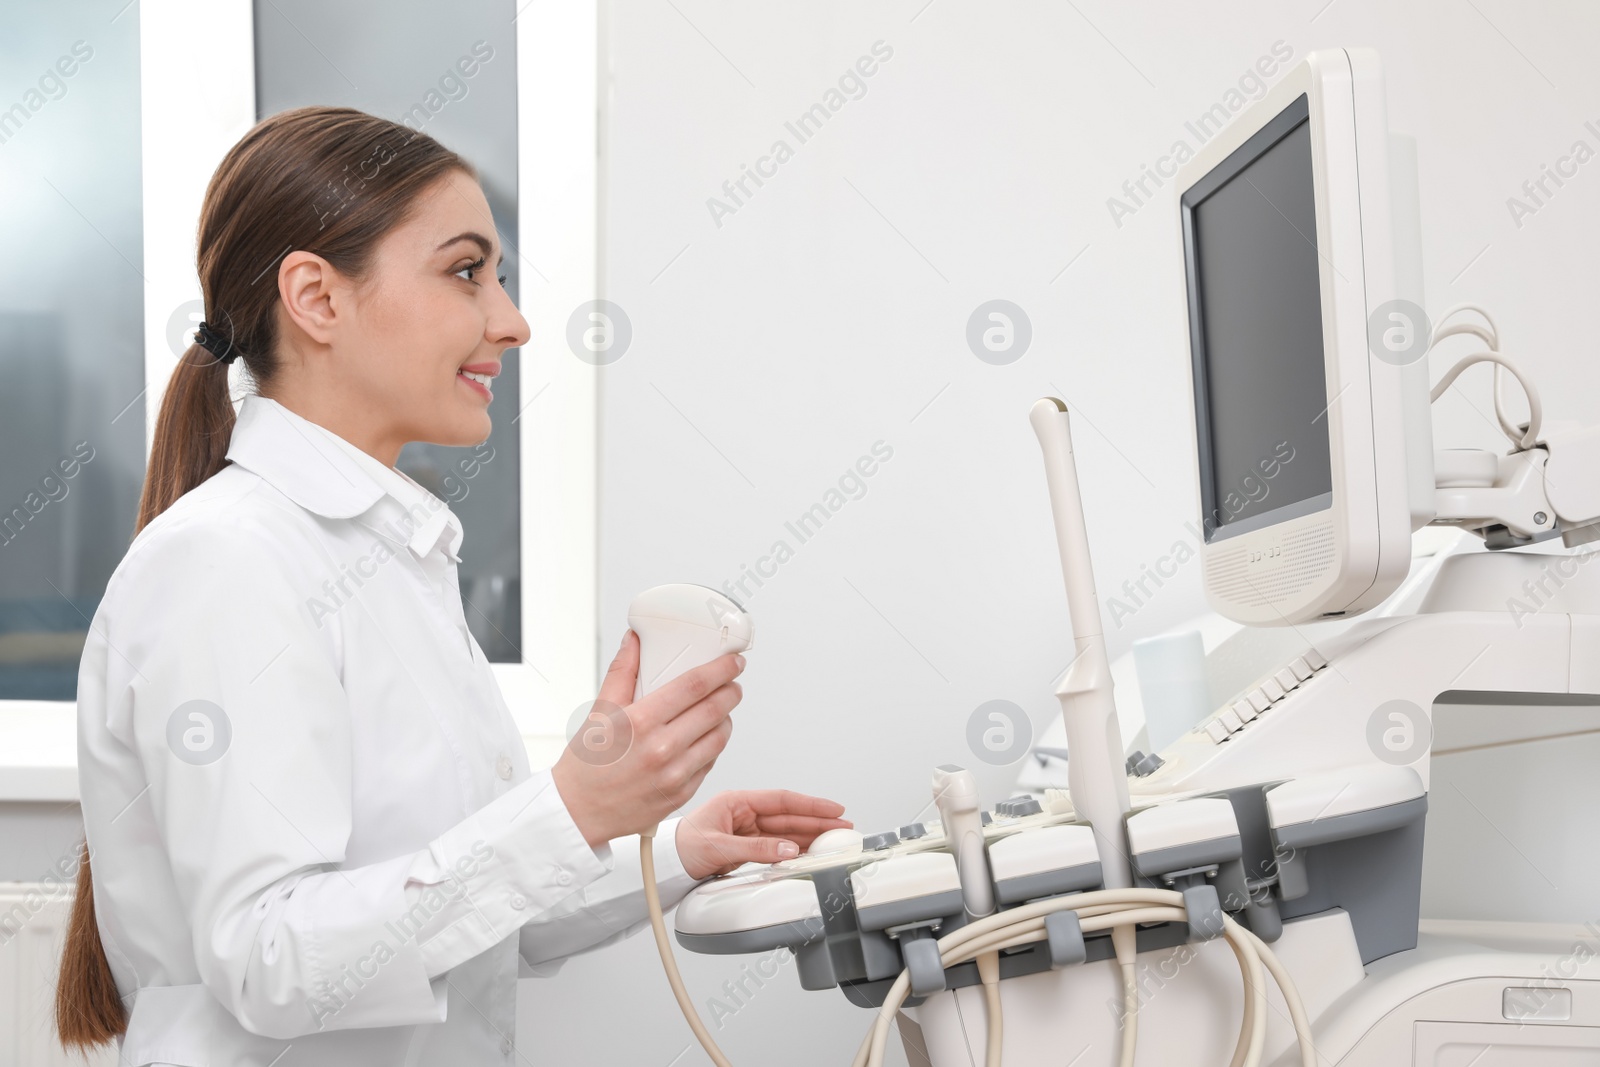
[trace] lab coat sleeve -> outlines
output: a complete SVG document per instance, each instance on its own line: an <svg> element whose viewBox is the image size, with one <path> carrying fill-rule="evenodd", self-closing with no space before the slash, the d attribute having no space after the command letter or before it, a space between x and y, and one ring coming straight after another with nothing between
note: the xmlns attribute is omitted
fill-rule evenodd
<svg viewBox="0 0 1600 1067"><path fill-rule="evenodd" d="M587 846L546 772L523 781L419 851L364 865L344 865L352 823L351 711L341 684L332 640L307 606L307 565L295 553L315 553L314 544L285 545L260 531L188 519L141 546L121 577L120 603L138 605L105 632L108 644L130 666L126 690L107 703L110 730L138 753L148 787L127 803L151 804L190 931L199 978L248 1031L282 1040L327 1030L440 1022L446 1015L445 969L510 936L528 916L553 907L610 870L609 859ZM426 955L418 935L424 925L449 931ZM447 893L414 872L439 875L448 866Z"/></svg>
<svg viewBox="0 0 1600 1067"><path fill-rule="evenodd" d="M639 932L649 924L639 853L640 838L634 834L610 841L603 849L608 849L614 865L612 871L528 922L520 930L520 953L535 977L555 976L568 957L612 945ZM676 846L676 833L680 818L662 821L653 844L658 889L664 913L668 912L699 883L685 871Z"/></svg>

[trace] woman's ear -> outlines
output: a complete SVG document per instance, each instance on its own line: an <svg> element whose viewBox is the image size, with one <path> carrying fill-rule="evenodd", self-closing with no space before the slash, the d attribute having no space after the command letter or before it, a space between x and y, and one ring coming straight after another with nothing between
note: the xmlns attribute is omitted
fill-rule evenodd
<svg viewBox="0 0 1600 1067"><path fill-rule="evenodd" d="M278 286L281 302L290 323L312 341L320 345L331 344L338 322L338 312L343 299L338 293L339 283L338 274L326 260L316 254L302 250L290 251L278 267Z"/></svg>

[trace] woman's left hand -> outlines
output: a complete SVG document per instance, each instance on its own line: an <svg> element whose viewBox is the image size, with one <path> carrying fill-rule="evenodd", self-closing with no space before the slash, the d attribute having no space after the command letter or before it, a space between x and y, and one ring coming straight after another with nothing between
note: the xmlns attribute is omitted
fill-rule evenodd
<svg viewBox="0 0 1600 1067"><path fill-rule="evenodd" d="M679 820L674 840L685 871L696 881L730 872L746 862L769 863L792 858L808 847L819 834L831 829L854 826L851 821L839 818L845 807L832 801L785 790L756 790L721 792Z"/></svg>

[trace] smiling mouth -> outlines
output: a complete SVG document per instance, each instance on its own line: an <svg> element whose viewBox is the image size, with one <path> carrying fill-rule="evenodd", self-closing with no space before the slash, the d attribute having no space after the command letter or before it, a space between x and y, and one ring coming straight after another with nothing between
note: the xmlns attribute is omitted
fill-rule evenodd
<svg viewBox="0 0 1600 1067"><path fill-rule="evenodd" d="M472 372L464 370L458 370L457 377L466 381L470 387L479 392L487 398L492 399L492 386L493 376L489 374Z"/></svg>

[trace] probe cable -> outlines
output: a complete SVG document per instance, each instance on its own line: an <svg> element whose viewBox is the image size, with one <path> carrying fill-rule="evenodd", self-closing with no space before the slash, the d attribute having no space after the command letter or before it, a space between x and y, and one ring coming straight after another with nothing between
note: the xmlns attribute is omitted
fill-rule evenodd
<svg viewBox="0 0 1600 1067"><path fill-rule="evenodd" d="M1084 932L1134 930L1137 924L1188 921L1182 894L1169 890L1134 888L1086 892L1032 902L976 920L937 940L942 964L946 968L979 958L989 1016L987 1067L1000 1067L1001 1024L997 970L992 982L984 956L997 960L999 952L1045 940L1045 916L1066 909L1077 912ZM1255 934L1223 914L1223 934L1240 966L1245 994L1240 1033L1229 1067L1258 1067L1265 1050L1267 991L1264 972L1269 972L1282 993L1296 1032L1303 1067L1317 1067L1310 1022L1290 975L1267 946ZM704 1025L684 985L671 948L656 880L652 841L657 827L641 832L640 855L645 897L655 941L673 994L687 1023L716 1067L733 1067ZM852 1067L882 1067L891 1021L910 994L909 972L902 971L890 988L871 1029L856 1054ZM1123 963L1124 1021L1123 1064L1131 1063L1138 997L1132 967Z"/></svg>

